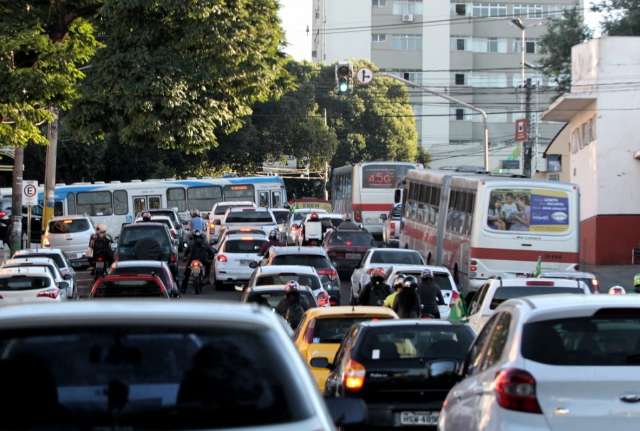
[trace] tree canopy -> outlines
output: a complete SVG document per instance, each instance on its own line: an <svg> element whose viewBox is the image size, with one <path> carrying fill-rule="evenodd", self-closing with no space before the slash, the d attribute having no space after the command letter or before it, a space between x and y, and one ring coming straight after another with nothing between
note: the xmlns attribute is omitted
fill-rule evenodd
<svg viewBox="0 0 640 431"><path fill-rule="evenodd" d="M640 0L607 0L593 5L592 9L603 14L605 19L602 22L603 32L612 36L636 36L640 35Z"/></svg>

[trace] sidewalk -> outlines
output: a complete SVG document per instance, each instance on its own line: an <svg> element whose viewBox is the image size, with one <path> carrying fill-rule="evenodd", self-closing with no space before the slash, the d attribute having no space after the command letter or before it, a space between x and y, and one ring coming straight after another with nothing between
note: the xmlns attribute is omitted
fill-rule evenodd
<svg viewBox="0 0 640 431"><path fill-rule="evenodd" d="M609 288L615 285L619 285L623 287L628 291L633 290L633 278L636 273L640 273L640 265L599 265L595 266L591 265L581 265L580 270L593 273L597 276L600 286L600 292L607 293Z"/></svg>

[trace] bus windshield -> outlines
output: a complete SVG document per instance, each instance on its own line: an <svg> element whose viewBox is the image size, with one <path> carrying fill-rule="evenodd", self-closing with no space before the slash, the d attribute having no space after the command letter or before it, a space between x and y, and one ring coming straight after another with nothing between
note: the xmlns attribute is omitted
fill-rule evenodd
<svg viewBox="0 0 640 431"><path fill-rule="evenodd" d="M511 189L495 189L491 191L487 216L487 225L490 229L500 231L515 231L541 233L562 233L568 231L570 226L569 211L569 195L566 191L540 188L515 188Z"/></svg>
<svg viewBox="0 0 640 431"><path fill-rule="evenodd" d="M404 178L409 170L415 168L415 165L403 164L374 164L363 166L362 171L362 188L377 189L395 189L400 181Z"/></svg>

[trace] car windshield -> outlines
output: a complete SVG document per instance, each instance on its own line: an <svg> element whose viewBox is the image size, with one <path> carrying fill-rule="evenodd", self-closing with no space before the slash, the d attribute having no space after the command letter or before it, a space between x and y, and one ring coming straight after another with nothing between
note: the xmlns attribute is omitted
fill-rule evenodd
<svg viewBox="0 0 640 431"><path fill-rule="evenodd" d="M491 310L497 308L500 304L506 300L528 296L536 296L548 294L584 294L583 289L576 287L535 286L512 286L506 287L499 287L496 291L490 305Z"/></svg>
<svg viewBox="0 0 640 431"><path fill-rule="evenodd" d="M331 237L329 244L331 245L360 246L369 247L373 246L375 242L373 237L370 233L362 231L350 232L352 231L336 231Z"/></svg>
<svg viewBox="0 0 640 431"><path fill-rule="evenodd" d="M4 331L0 340L0 376L7 395L3 402L3 427L27 429L84 429L160 429L164 430L250 428L258 426L276 426L309 418L312 412L292 372L284 352L274 347L280 345L271 333L229 327L194 330L190 329L119 326L52 329L37 331ZM23 415L26 405L37 406L37 414Z"/></svg>
<svg viewBox="0 0 640 431"><path fill-rule="evenodd" d="M17 275L10 277L4 277L0 278L0 291L18 291L42 289L45 288L50 287L51 283L49 278L45 277Z"/></svg>
<svg viewBox="0 0 640 431"><path fill-rule="evenodd" d="M605 308L588 317L565 318L528 323L524 325L522 343L522 355L530 360L550 365L573 366L632 366L637 367L640 363L640 309L627 309Z"/></svg>
<svg viewBox="0 0 640 431"><path fill-rule="evenodd" d="M258 253L267 241L265 240L256 240L253 239L249 240L227 240L222 248L223 252L226 253L255 254Z"/></svg>
<svg viewBox="0 0 640 431"><path fill-rule="evenodd" d="M247 299L247 302L252 303L256 303L270 308L275 309L281 301L285 299L285 294L284 290L275 290L273 291L255 292L251 292ZM305 309L316 307L315 299L311 293L307 291L300 292L300 297Z"/></svg>
<svg viewBox="0 0 640 431"><path fill-rule="evenodd" d="M379 328L369 328L358 350L357 355L363 362L380 361L386 361L418 359L426 360L445 359L463 360L474 338L473 330L464 325L430 326L426 325L398 326L389 327Z"/></svg>
<svg viewBox="0 0 640 431"><path fill-rule="evenodd" d="M346 333L353 325L364 321L368 321L374 318L377 320L384 319L390 319L392 316L384 315L373 315L371 316L344 316L319 318L315 320L313 324L312 341L313 344L333 343L341 343Z"/></svg>
<svg viewBox="0 0 640 431"><path fill-rule="evenodd" d="M63 220L54 220L49 223L49 234L68 234L84 232L90 230L90 225L87 219L65 219Z"/></svg>
<svg viewBox="0 0 640 431"><path fill-rule="evenodd" d="M314 291L322 287L319 279L317 276L291 273L281 273L279 274L272 274L262 275L257 278L256 283L257 286L279 285L283 285L292 280L297 281L300 285L309 287Z"/></svg>
<svg viewBox="0 0 640 431"><path fill-rule="evenodd" d="M290 214L289 211L272 211L273 215L276 220L277 224L283 224L287 222Z"/></svg>
<svg viewBox="0 0 640 431"><path fill-rule="evenodd" d="M150 280L119 280L117 281L106 281L101 283L98 288L97 287L91 296L98 298L104 298L108 297L112 298L125 297L143 297L147 298L154 297L167 297L167 293L160 288L156 283Z"/></svg>
<svg viewBox="0 0 640 431"><path fill-rule="evenodd" d="M408 252L389 250L376 250L371 257L371 263L376 264L395 264L418 265L423 265L424 263L420 255L416 252Z"/></svg>
<svg viewBox="0 0 640 431"><path fill-rule="evenodd" d="M225 223L258 223L275 224L273 219L270 213L266 211L258 211L248 210L246 211L242 211L229 213L226 218Z"/></svg>
<svg viewBox="0 0 640 431"><path fill-rule="evenodd" d="M327 257L320 255L296 254L289 254L285 255L279 255L274 258L272 264L277 265L310 266L319 269L331 268L331 264Z"/></svg>

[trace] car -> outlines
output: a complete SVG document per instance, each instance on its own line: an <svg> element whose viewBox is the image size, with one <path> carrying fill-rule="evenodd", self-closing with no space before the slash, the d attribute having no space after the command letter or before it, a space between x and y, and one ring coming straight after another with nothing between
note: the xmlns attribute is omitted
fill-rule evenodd
<svg viewBox="0 0 640 431"><path fill-rule="evenodd" d="M169 217L176 232L177 236L177 242L179 246L180 251L182 251L182 245L186 238L184 226L177 209L160 208L162 209L151 209L144 211L151 214L153 220L155 216L164 216ZM137 217L141 217L142 213L138 213Z"/></svg>
<svg viewBox="0 0 640 431"><path fill-rule="evenodd" d="M77 298L77 289L73 281L72 276L68 274L62 275L58 267L53 259L45 257L38 257L34 258L28 257L23 258L16 258L7 260L3 263L1 268L16 268L39 267L47 268L59 289L63 290L68 298Z"/></svg>
<svg viewBox="0 0 640 431"><path fill-rule="evenodd" d="M355 325L348 331L332 363L325 357L317 357L311 360L311 366L331 368L325 387L325 397L352 397L364 400L367 405L368 415L366 424L371 428L434 427L437 423L439 412L448 393L458 380L457 371L474 339L474 333L468 326L437 320L396 319L362 322Z"/></svg>
<svg viewBox="0 0 640 431"><path fill-rule="evenodd" d="M304 222L300 225L303 235L302 239L303 245L321 245L326 233L336 228L345 221L341 214L321 213L313 212L306 215Z"/></svg>
<svg viewBox="0 0 640 431"><path fill-rule="evenodd" d="M394 265L387 270L387 276L385 283L392 287L399 275L415 276L419 283L423 270L431 270L435 284L440 288L445 304L438 306L441 319L447 320L450 312L450 307L460 295L453 277L448 269L442 266L418 265Z"/></svg>
<svg viewBox="0 0 640 431"><path fill-rule="evenodd" d="M330 296L340 301L340 279L337 270L333 266L325 251L320 247L271 247L266 256L261 262L262 266L298 265L314 267L321 279L323 286Z"/></svg>
<svg viewBox="0 0 640 431"><path fill-rule="evenodd" d="M285 208L273 208L269 211L271 211L276 221L278 228L278 240L284 242L286 241L287 231L287 225L290 215L289 209Z"/></svg>
<svg viewBox="0 0 640 431"><path fill-rule="evenodd" d="M327 291L323 287L322 282L315 268L308 266L298 266L292 265L290 266L260 266L256 268L248 282L247 287L252 288L257 286L286 284L289 281L293 280L297 282L301 285L309 287L312 291L319 307L324 307L332 305L337 305L339 302L339 298L331 298Z"/></svg>
<svg viewBox="0 0 640 431"><path fill-rule="evenodd" d="M216 289L221 290L225 284L232 283L246 283L253 272L253 267L262 257L261 252L268 242L265 237L240 234L226 236L225 240L220 246L214 259L214 271L215 285Z"/></svg>
<svg viewBox="0 0 640 431"><path fill-rule="evenodd" d="M219 202L214 204L208 218L209 228L210 242L213 243L217 242L220 234L223 220L227 210L230 208L256 208L255 203L250 201L227 201L225 202Z"/></svg>
<svg viewBox="0 0 640 431"><path fill-rule="evenodd" d="M465 319L476 333L479 333L483 326L495 312L496 308L503 302L509 299L520 297L563 293L580 294L591 294L590 288L583 282L575 280L532 278L526 278L509 278L505 279L499 278L490 279L484 284L480 288L470 301L468 308L468 315Z"/></svg>
<svg viewBox="0 0 640 431"><path fill-rule="evenodd" d="M78 215L73 215L62 217L53 217L48 224L42 242L43 247L48 247L61 249L69 258L74 267L86 267L89 263L88 258L85 254L90 242L91 237L95 234L95 228L90 218L86 216Z"/></svg>
<svg viewBox="0 0 640 431"><path fill-rule="evenodd" d="M338 228L328 231L324 238L323 247L327 253L333 264L341 275L344 274L344 278L348 279L359 264L368 250L375 246L375 241L372 235L364 229L360 229L355 225L351 223L341 223Z"/></svg>
<svg viewBox="0 0 640 431"><path fill-rule="evenodd" d="M595 274L587 272L579 271L542 271L537 277L543 278L562 279L575 280L579 280L585 283L591 290L593 294L599 294L599 282Z"/></svg>
<svg viewBox="0 0 640 431"><path fill-rule="evenodd" d="M287 227L287 244L298 244L299 239L302 232L302 225L307 215L308 215L314 212L318 214L327 213L327 211L323 209L315 208L298 208L291 213Z"/></svg>
<svg viewBox="0 0 640 431"><path fill-rule="evenodd" d="M244 289L239 302L246 303L255 303L269 308L275 311L277 306L286 297L286 285L282 284L278 285L266 285L253 287ZM300 286L300 293L301 299L306 308L313 308L317 307L314 294L310 288L306 286Z"/></svg>
<svg viewBox="0 0 640 431"><path fill-rule="evenodd" d="M41 205L32 206L31 219L31 243L40 243L42 232L42 217L43 209ZM12 206L11 198L6 202L3 198L0 202L0 238L7 238L7 229L11 226ZM29 219L27 206L22 206L22 233L25 234L28 232Z"/></svg>
<svg viewBox="0 0 640 431"><path fill-rule="evenodd" d="M382 239L383 243L390 247L399 245L401 227L403 211L403 204L395 204L388 214L381 214L380 218L381 218L383 224L382 235Z"/></svg>
<svg viewBox="0 0 640 431"><path fill-rule="evenodd" d="M131 224L123 226L117 246L115 257L116 261L137 260L157 260L166 262L171 270L172 274L176 276L178 267L177 263L178 253L176 246L172 239L168 229L164 224L151 222L145 223Z"/></svg>
<svg viewBox="0 0 640 431"><path fill-rule="evenodd" d="M151 222L164 224L168 229L172 239L174 243L179 244L179 240L178 231L175 227L174 223L171 217L163 215L151 215ZM141 217L136 219L134 223L140 223L144 221Z"/></svg>
<svg viewBox="0 0 640 431"><path fill-rule="evenodd" d="M156 275L140 274L121 274L119 275L108 275L98 278L94 283L89 294L89 298L121 298L125 297L138 298L167 298L176 297L176 291L172 289L167 289L160 277Z"/></svg>
<svg viewBox="0 0 640 431"><path fill-rule="evenodd" d="M277 223L272 213L268 209L262 208L228 208L222 223L227 229L241 227L256 227L262 229L266 235L273 231L277 231Z"/></svg>
<svg viewBox="0 0 640 431"><path fill-rule="evenodd" d="M226 237L230 235L248 235L258 237L263 237L267 240L267 235L263 230L259 228L245 227L239 227L241 228L223 229L218 237L217 244L222 244Z"/></svg>
<svg viewBox="0 0 640 431"><path fill-rule="evenodd" d="M114 262L109 269L109 275L156 275L161 279L165 287L169 290L173 290L178 291L178 286L174 277L169 267L166 262L156 261L134 260L136 261L124 261Z"/></svg>
<svg viewBox="0 0 640 431"><path fill-rule="evenodd" d="M314 308L306 311L302 321L293 337L294 342L305 363L309 364L314 357L326 357L329 362L333 361L336 353L347 331L356 323L369 320L397 319L398 317L394 311L385 307L351 306L337 306L329 308ZM316 368L310 367L311 372L321 392L323 392L329 371L327 368Z"/></svg>
<svg viewBox="0 0 640 431"><path fill-rule="evenodd" d="M30 249L19 250L14 253L13 258L23 258L30 257L34 258L39 257L45 257L53 259L60 271L63 277L70 275L73 285L77 287L77 282L76 273L70 261L65 253L61 249L53 248L34 248Z"/></svg>
<svg viewBox="0 0 640 431"><path fill-rule="evenodd" d="M5 429L34 429L45 428L68 429L126 428L163 429L240 429L244 431L263 431L334 430L330 408L336 416L346 413L342 426L362 419L367 412L361 402L345 399L326 405L315 387L314 383L275 313L253 305L197 301L145 301L115 299L108 301L72 301L57 305L6 307L0 315L0 325L3 329L0 339L0 376L4 390L0 405ZM33 415L33 404L38 406L38 413Z"/></svg>
<svg viewBox="0 0 640 431"><path fill-rule="evenodd" d="M67 299L66 290L60 289L56 283L48 268L42 266L38 267L32 267L0 268L0 306L19 304L26 304L56 302L60 302Z"/></svg>
<svg viewBox="0 0 640 431"><path fill-rule="evenodd" d="M619 296L601 295L567 295L534 296L511 299L500 305L478 335L460 369L460 381L450 391L440 415L439 426L440 431L483 431L506 430L561 431L614 429L618 431L637 431L640 412L638 390L640 379L637 372L640 341L640 299L634 295Z"/></svg>
<svg viewBox="0 0 640 431"><path fill-rule="evenodd" d="M351 291L352 299L357 299L362 289L370 280L370 272L377 268L382 268L386 270L394 265L404 264L409 265L425 265L424 260L420 253L414 250L406 249L378 248L371 248L363 257L359 265L354 270L351 276Z"/></svg>

